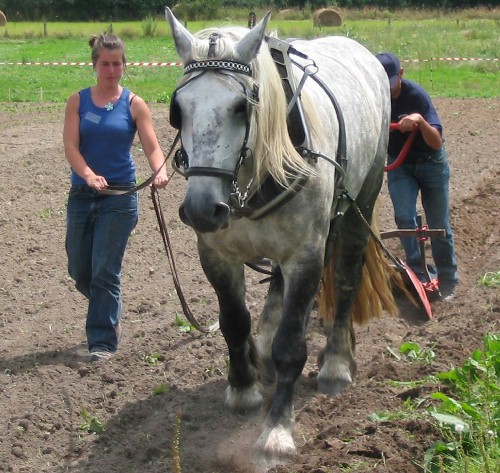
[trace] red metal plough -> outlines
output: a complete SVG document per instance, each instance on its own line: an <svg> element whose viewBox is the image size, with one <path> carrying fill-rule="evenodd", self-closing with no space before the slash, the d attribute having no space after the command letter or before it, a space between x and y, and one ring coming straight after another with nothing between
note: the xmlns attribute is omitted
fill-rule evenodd
<svg viewBox="0 0 500 473"><path fill-rule="evenodd" d="M422 225L422 219L420 215L417 216L417 228L413 229L401 229L381 232L380 237L386 239L396 237L416 237L419 243L420 253L420 261L422 272L424 276L424 281L421 281L412 269L404 262L399 260L401 270L404 282L407 288L416 298L418 303L425 311L428 318L432 320L432 313L430 301L435 300L440 296L439 287L437 278L431 275L426 261L425 250L425 242L431 237L445 235L445 229L429 229L426 225ZM403 163L419 128L417 124L414 124L407 140L396 160L388 166L385 167L385 171L389 172L395 169ZM399 127L399 123L391 123L390 130L397 130Z"/></svg>

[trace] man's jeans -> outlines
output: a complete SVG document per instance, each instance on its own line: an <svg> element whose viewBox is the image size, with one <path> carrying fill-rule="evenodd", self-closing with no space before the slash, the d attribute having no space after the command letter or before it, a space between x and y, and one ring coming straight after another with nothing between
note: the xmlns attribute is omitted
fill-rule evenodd
<svg viewBox="0 0 500 473"><path fill-rule="evenodd" d="M118 344L116 328L120 320L122 308L120 286L121 267L128 239L138 220L138 197L136 193L129 195L101 195L84 184L71 187L68 201L67 218L66 250L68 258L68 272L75 282L76 288L89 300L86 327L89 350L102 350L115 352Z"/></svg>
<svg viewBox="0 0 500 473"><path fill-rule="evenodd" d="M426 223L430 229L444 229L447 234L443 237L431 237L432 256L436 267L440 287L449 289L454 287L458 280L457 265L454 249L454 241L449 219L449 187L450 171L444 146L440 151L435 153L431 159L423 159L413 163L404 163L393 171L388 172L388 186L395 213L396 226L401 229L413 229L417 227L417 216L416 205L418 194L420 189L422 205L425 213ZM419 243L415 237L402 237L401 242L406 254L406 262L415 273L422 279L424 272L421 264Z"/></svg>

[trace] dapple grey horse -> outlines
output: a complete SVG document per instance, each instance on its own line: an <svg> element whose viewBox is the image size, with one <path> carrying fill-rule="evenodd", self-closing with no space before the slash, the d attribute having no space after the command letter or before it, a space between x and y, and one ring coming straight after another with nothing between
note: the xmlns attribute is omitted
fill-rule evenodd
<svg viewBox="0 0 500 473"><path fill-rule="evenodd" d="M318 291L333 291L335 300L335 320L330 327L318 377L318 389L335 395L351 383L355 371L352 308L361 283L364 262L371 257L367 248L374 205L382 183L389 131L390 99L388 78L378 60L358 42L342 37L326 37L309 41L295 40L289 43L265 35L269 14L252 29L237 27L213 28L192 35L167 8L166 14L178 53L186 70L171 100L171 124L180 130L182 146L174 162L187 179L187 190L179 211L182 221L196 231L201 264L218 297L220 327L228 347L230 361L225 406L233 411L246 412L260 408L263 400L259 381L273 379L275 384L261 434L255 444L255 455L271 465L285 460L296 452L292 434L294 422L293 388L307 360L306 325ZM251 317L245 303L244 264L264 258L272 260L272 276L254 344L251 334ZM334 285L321 284L324 269L331 262ZM383 290L391 292L390 282Z"/></svg>

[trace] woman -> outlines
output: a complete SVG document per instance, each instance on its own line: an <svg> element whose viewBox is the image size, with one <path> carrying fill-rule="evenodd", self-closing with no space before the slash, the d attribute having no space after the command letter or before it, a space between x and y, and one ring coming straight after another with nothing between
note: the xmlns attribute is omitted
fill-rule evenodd
<svg viewBox="0 0 500 473"><path fill-rule="evenodd" d="M167 182L164 157L154 130L150 111L143 99L119 84L126 65L124 43L115 35L101 35L91 39L93 69L97 80L96 85L72 94L67 101L63 134L65 154L71 168L71 187L68 200L66 246L69 274L74 279L76 287L89 301L88 306L86 328L88 346L91 361L104 360L116 352L120 337L120 320L122 309L120 286L121 267L128 239L138 220L138 193L115 195L99 193L109 186L131 187L135 186L135 167L131 153L132 143L137 132L151 168L156 174L153 183L154 187L163 188Z"/></svg>

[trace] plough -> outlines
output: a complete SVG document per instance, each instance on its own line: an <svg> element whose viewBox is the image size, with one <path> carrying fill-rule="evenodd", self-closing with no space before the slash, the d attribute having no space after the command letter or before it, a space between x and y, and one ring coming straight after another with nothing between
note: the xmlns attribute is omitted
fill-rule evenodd
<svg viewBox="0 0 500 473"><path fill-rule="evenodd" d="M430 237L445 236L446 233L444 229L430 229L422 223L422 218L420 214L417 217L417 228L413 229L399 229L380 232L380 238L383 240L398 237L414 237L418 240L420 251L420 264L424 278L423 282L404 261L398 260L400 270L407 289L411 292L416 299L420 307L424 309L428 318L432 320L432 313L430 302L436 300L440 297L439 284L436 276L430 274L429 267L426 261L425 243ZM405 160L415 136L418 131L418 125L415 124L412 129L408 138L399 155L394 162L385 167L385 171L390 172L400 166ZM398 123L391 123L390 130L394 130L398 129Z"/></svg>

